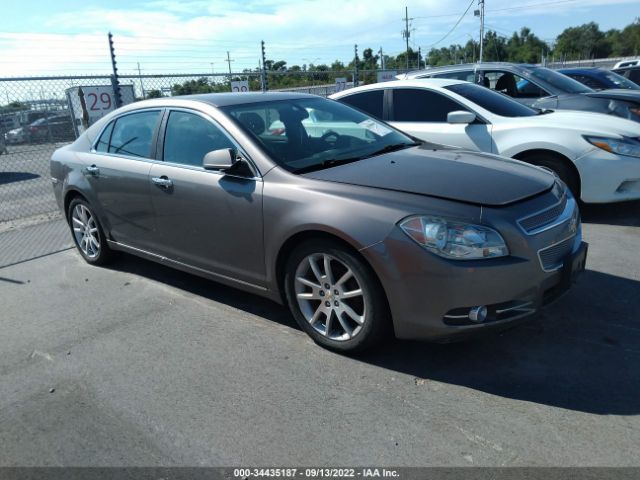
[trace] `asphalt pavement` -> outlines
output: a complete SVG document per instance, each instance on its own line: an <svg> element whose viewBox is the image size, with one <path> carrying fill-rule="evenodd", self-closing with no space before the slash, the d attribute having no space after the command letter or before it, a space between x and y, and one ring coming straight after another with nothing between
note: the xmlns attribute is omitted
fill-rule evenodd
<svg viewBox="0 0 640 480"><path fill-rule="evenodd" d="M391 340L378 350L356 357L341 356L318 347L302 333L283 306L125 254L110 268L89 267L73 249L0 269L0 465L77 466L263 465L524 466L638 466L640 425L640 201L629 204L585 207L584 235L591 247L586 271L570 293L531 322L505 333L456 344L442 345Z"/></svg>

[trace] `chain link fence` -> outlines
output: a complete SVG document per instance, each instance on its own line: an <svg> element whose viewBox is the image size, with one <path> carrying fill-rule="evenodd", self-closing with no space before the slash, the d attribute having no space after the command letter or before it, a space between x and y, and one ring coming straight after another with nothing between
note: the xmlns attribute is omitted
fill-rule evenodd
<svg viewBox="0 0 640 480"><path fill-rule="evenodd" d="M264 76L258 71L226 74L201 73L168 75L126 75L118 77L119 89L114 89L114 76L79 76L0 78L0 267L71 247L71 237L54 198L49 170L49 160L56 149L71 142L93 122L119 105L144 99L183 95L193 93L261 91L265 77L268 91L295 91L325 96L358 83L371 83L377 80L377 72L329 71L269 72Z"/></svg>

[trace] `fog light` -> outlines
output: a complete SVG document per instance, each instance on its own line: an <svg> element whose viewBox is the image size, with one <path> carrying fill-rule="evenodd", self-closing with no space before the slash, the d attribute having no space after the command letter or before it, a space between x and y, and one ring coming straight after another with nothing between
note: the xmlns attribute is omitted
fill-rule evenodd
<svg viewBox="0 0 640 480"><path fill-rule="evenodd" d="M487 316L487 306L478 306L470 309L468 317L472 322L480 323L484 322Z"/></svg>

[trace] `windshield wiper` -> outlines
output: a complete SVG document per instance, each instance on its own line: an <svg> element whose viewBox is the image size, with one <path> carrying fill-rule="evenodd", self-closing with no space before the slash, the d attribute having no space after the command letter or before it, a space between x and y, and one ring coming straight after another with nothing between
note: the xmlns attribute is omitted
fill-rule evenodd
<svg viewBox="0 0 640 480"><path fill-rule="evenodd" d="M368 158L386 153L388 153L410 147L421 145L423 142L416 142L414 143L402 143L387 145L380 149L362 156L349 157L347 158L331 159L325 160L320 163L311 165L294 170L295 174L306 173L345 164L350 163Z"/></svg>
<svg viewBox="0 0 640 480"><path fill-rule="evenodd" d="M331 159L325 160L320 163L315 164L304 167L299 168L294 170L293 173L299 174L303 173L307 173L332 167L336 166L351 163L360 160L365 157L349 157L351 158L337 159Z"/></svg>
<svg viewBox="0 0 640 480"><path fill-rule="evenodd" d="M422 144L422 142L416 142L412 143L402 143L386 145L386 146L365 156L360 158L368 158L386 153L388 153L404 149L410 147L417 146Z"/></svg>

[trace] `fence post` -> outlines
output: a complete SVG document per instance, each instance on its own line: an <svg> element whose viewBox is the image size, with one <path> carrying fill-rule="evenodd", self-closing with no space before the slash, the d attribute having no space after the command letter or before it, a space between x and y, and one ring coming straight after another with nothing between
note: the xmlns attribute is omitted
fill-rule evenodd
<svg viewBox="0 0 640 480"><path fill-rule="evenodd" d="M122 107L122 100L119 81L118 76L116 62L115 53L113 41L113 35L109 31L108 36L111 60L113 73L111 76L111 81L114 93L116 107Z"/></svg>
<svg viewBox="0 0 640 480"><path fill-rule="evenodd" d="M357 87L359 82L358 81L358 53L357 44L355 44L354 47L354 55L355 53L354 62L353 85L355 87Z"/></svg>
<svg viewBox="0 0 640 480"><path fill-rule="evenodd" d="M265 43L263 39L261 42L261 55L262 59L261 78L261 86L262 92L268 91L268 83L266 65Z"/></svg>

